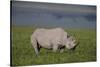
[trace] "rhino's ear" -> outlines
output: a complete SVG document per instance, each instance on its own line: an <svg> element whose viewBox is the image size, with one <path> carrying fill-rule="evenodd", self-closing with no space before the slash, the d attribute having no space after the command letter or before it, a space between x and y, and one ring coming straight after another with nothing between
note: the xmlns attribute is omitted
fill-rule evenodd
<svg viewBox="0 0 100 67"><path fill-rule="evenodd" d="M76 40L73 40L73 42L76 42Z"/></svg>
<svg viewBox="0 0 100 67"><path fill-rule="evenodd" d="M71 35L68 39L71 41L75 41L73 37Z"/></svg>

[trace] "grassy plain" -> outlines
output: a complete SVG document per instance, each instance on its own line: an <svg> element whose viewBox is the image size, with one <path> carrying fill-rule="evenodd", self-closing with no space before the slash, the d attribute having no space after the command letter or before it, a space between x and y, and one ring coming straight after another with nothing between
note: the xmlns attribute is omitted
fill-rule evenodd
<svg viewBox="0 0 100 67"><path fill-rule="evenodd" d="M62 53L56 52L58 53L53 53L52 50L43 49L43 47L41 50L39 56L36 56L33 48L30 42L30 36L35 29L36 28L28 27L12 27L12 42L11 46L12 52L11 59L12 57L12 63L10 63L14 66L23 65L33 65L48 64L52 64L67 63L85 62L96 61L96 31L94 30L90 30L86 29L88 30L80 29L81 30L72 29L74 30L70 29L66 29L64 30L70 33L68 34L70 34L76 38L79 42L79 44L74 51L69 50L65 49L66 50Z"/></svg>

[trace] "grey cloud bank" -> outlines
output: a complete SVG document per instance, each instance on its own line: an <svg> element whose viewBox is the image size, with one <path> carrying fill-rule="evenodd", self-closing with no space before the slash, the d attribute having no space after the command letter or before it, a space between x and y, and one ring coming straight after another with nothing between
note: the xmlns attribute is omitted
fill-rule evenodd
<svg viewBox="0 0 100 67"><path fill-rule="evenodd" d="M20 25L24 26L22 25L29 26L44 27L57 27L72 28L90 28L95 29L96 27L96 6L81 5L77 5L63 4L56 4L44 3L32 2L16 1L12 1L12 16L11 14L12 18L12 24L15 25Z"/></svg>

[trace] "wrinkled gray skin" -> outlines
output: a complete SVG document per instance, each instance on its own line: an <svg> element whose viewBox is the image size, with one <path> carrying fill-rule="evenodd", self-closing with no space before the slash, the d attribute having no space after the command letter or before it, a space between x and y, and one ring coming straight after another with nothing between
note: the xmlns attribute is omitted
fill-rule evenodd
<svg viewBox="0 0 100 67"><path fill-rule="evenodd" d="M53 52L55 52L59 49L57 48L66 47L68 49L69 49L73 48L76 44L75 45L75 40L73 40L73 38L66 33L68 32L66 32L61 28L48 29L40 28L41 29L36 29L33 33L31 37L31 42L36 54L38 55L39 52L38 48L42 47L45 48L49 49L53 49ZM60 52L63 52L63 49L61 49Z"/></svg>

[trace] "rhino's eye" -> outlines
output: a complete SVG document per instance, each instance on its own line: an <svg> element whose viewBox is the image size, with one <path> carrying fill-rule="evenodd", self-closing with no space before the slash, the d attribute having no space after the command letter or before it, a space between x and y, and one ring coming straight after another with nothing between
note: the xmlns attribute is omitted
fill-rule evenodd
<svg viewBox="0 0 100 67"><path fill-rule="evenodd" d="M68 38L71 36L67 35L67 39Z"/></svg>
<svg viewBox="0 0 100 67"><path fill-rule="evenodd" d="M70 42L69 46L71 47L72 45Z"/></svg>

